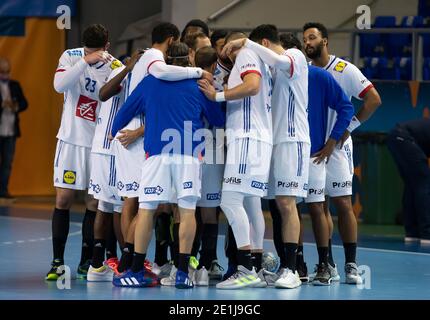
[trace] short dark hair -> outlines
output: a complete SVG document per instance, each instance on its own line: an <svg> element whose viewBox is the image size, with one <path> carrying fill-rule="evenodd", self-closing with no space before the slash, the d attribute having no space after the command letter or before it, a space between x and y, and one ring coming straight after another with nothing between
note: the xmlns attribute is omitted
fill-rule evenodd
<svg viewBox="0 0 430 320"><path fill-rule="evenodd" d="M211 66L216 62L218 58L217 53L215 49L211 47L204 47L199 49L196 53L195 58L195 63L196 67L199 67L203 69Z"/></svg>
<svg viewBox="0 0 430 320"><path fill-rule="evenodd" d="M230 31L225 38L225 43L229 43L227 42L231 41L243 38L247 38L246 34L242 32L238 31Z"/></svg>
<svg viewBox="0 0 430 320"><path fill-rule="evenodd" d="M190 48L195 51L196 49L197 43L197 39L202 38L207 38L206 34L202 32L197 32L195 33L191 33L186 35L183 40L182 42L184 42Z"/></svg>
<svg viewBox="0 0 430 320"><path fill-rule="evenodd" d="M88 48L101 48L105 46L108 42L109 40L109 36L108 31L103 25L99 24L92 24L85 29L82 36L83 40L83 45Z"/></svg>
<svg viewBox="0 0 430 320"><path fill-rule="evenodd" d="M282 46L285 50L296 47L298 50L302 50L302 45L298 38L292 33L291 33L287 32L289 33L284 33L280 34L280 41Z"/></svg>
<svg viewBox="0 0 430 320"><path fill-rule="evenodd" d="M185 43L181 42L177 42L179 43L175 43L171 46L169 48L167 52L167 64L186 67L186 66L190 66L189 58L188 54L189 50L188 46Z"/></svg>
<svg viewBox="0 0 430 320"><path fill-rule="evenodd" d="M167 39L170 37L173 37L175 41L179 38L179 30L176 25L173 24L168 22L163 22L154 27L152 31L152 44L157 43L162 43Z"/></svg>
<svg viewBox="0 0 430 320"><path fill-rule="evenodd" d="M261 42L262 39L267 39L272 42L278 44L280 43L279 34L278 30L276 26L271 24L263 24L258 26L253 30L252 31L249 36L249 39L256 42Z"/></svg>
<svg viewBox="0 0 430 320"><path fill-rule="evenodd" d="M303 27L303 32L311 28L316 28L321 33L323 38L327 38L328 40L328 33L327 29L322 23L316 22L307 22Z"/></svg>
<svg viewBox="0 0 430 320"><path fill-rule="evenodd" d="M193 19L188 22L184 28L181 34L181 39L183 39L185 37L187 28L192 26L193 27L197 27L201 28L203 33L205 33L208 38L209 36L209 28L207 24L203 21L199 19Z"/></svg>
<svg viewBox="0 0 430 320"><path fill-rule="evenodd" d="M215 47L216 45L216 43L219 39L226 38L228 31L224 29L220 29L213 31L213 32L210 38L211 43L212 47Z"/></svg>

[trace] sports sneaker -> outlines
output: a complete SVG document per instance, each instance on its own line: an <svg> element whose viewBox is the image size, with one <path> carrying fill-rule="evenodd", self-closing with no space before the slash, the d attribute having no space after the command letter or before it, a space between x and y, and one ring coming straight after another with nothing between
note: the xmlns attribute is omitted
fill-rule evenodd
<svg viewBox="0 0 430 320"><path fill-rule="evenodd" d="M269 286L269 287L273 287L276 281L278 280L279 276L277 273L274 273L267 270L263 268L258 272L258 276L261 280L261 282L253 286L253 287L258 288L265 288Z"/></svg>
<svg viewBox="0 0 430 320"><path fill-rule="evenodd" d="M114 271L110 268L106 261L105 261L101 267L97 268L94 268L91 264L90 266L87 275L87 281L90 282L112 282L113 280Z"/></svg>
<svg viewBox="0 0 430 320"><path fill-rule="evenodd" d="M56 259L51 263L51 268L49 272L47 274L45 278L45 280L50 281L54 281L58 280L59 277L65 273L65 271L59 271L58 268L63 265L64 265L64 262L60 260Z"/></svg>
<svg viewBox="0 0 430 320"><path fill-rule="evenodd" d="M236 273L237 269L237 266L235 265L229 265L227 270L225 274L223 275L222 280L223 281L227 280L229 278L235 273Z"/></svg>
<svg viewBox="0 0 430 320"><path fill-rule="evenodd" d="M178 289L190 289L194 287L194 285L190 278L188 274L180 270L177 270L176 274L175 283L175 287Z"/></svg>
<svg viewBox="0 0 430 320"><path fill-rule="evenodd" d="M107 260L106 263L111 270L116 274L120 273L117 271L119 264L119 261L117 257L114 257Z"/></svg>
<svg viewBox="0 0 430 320"><path fill-rule="evenodd" d="M331 277L329 269L328 264L322 263L319 265L318 266L316 275L314 278L312 282L313 285L320 286L327 286L331 284Z"/></svg>
<svg viewBox="0 0 430 320"><path fill-rule="evenodd" d="M279 278L275 283L275 287L278 288L282 288L291 289L299 287L302 283L300 279L299 275L297 271L293 273L291 269L285 268Z"/></svg>
<svg viewBox="0 0 430 320"><path fill-rule="evenodd" d="M197 270L194 272L192 280L195 285L198 286L208 286L209 284L209 277L208 272L204 266L202 268Z"/></svg>
<svg viewBox="0 0 430 320"><path fill-rule="evenodd" d="M430 246L430 239L426 239L422 238L420 240L420 245L425 246Z"/></svg>
<svg viewBox="0 0 430 320"><path fill-rule="evenodd" d="M88 260L84 263L79 265L77 271L77 278L80 279L86 279L87 277L88 270L90 266L91 262L91 260Z"/></svg>
<svg viewBox="0 0 430 320"><path fill-rule="evenodd" d="M222 278L222 273L224 270L224 268L219 264L217 260L213 260L210 268L208 271L209 278L212 280L221 280Z"/></svg>
<svg viewBox="0 0 430 320"><path fill-rule="evenodd" d="M134 288L147 287L152 285L153 279L149 277L147 277L146 272L142 270L142 271L135 273L130 270L129 270L119 275L121 276L115 276L112 281L114 286L119 287L127 287Z"/></svg>
<svg viewBox="0 0 430 320"><path fill-rule="evenodd" d="M358 268L356 264L357 263L348 263L346 264L345 265L345 269L346 283L349 284L362 284L363 282L358 272Z"/></svg>
<svg viewBox="0 0 430 320"><path fill-rule="evenodd" d="M332 282L335 281L340 281L340 277L339 273L337 269L337 265L335 264L334 268L329 262L327 265L330 273L330 277ZM314 271L313 273L309 275L309 282L313 282L318 270L318 265L315 265Z"/></svg>
<svg viewBox="0 0 430 320"><path fill-rule="evenodd" d="M254 268L251 270L249 270L245 267L241 265L238 265L237 270L233 275L226 280L219 283L216 286L217 289L237 289L250 286L250 287L254 286L262 281L258 276Z"/></svg>
<svg viewBox="0 0 430 320"><path fill-rule="evenodd" d="M152 271L153 264L147 259L145 259L144 264L145 269L149 271Z"/></svg>
<svg viewBox="0 0 430 320"><path fill-rule="evenodd" d="M177 268L173 265L171 269L170 275L168 277L164 278L161 279L160 284L164 286L175 286L176 282L176 278Z"/></svg>
<svg viewBox="0 0 430 320"><path fill-rule="evenodd" d="M168 262L161 266L158 266L157 262L156 264L155 262L152 266L152 272L157 275L161 279L169 276L172 268L172 264Z"/></svg>
<svg viewBox="0 0 430 320"><path fill-rule="evenodd" d="M302 260L297 259L296 268L297 271L299 275L300 280L303 282L308 282L309 280L308 271L306 263Z"/></svg>

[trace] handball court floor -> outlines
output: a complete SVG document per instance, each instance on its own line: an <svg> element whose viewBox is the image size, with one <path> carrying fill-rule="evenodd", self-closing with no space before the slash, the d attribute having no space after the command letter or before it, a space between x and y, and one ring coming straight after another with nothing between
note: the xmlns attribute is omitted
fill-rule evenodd
<svg viewBox="0 0 430 320"><path fill-rule="evenodd" d="M2 269L0 276L0 300L6 300L173 300L372 300L377 299L426 300L430 299L430 247L425 247L418 244L404 245L402 226L378 226L360 225L359 249L357 253L359 265L370 267L366 272L368 276L364 288L345 284L343 268L343 250L338 233L333 236L333 254L341 276L341 282L327 287L317 287L307 284L292 290L284 290L272 288L231 290L217 290L214 286L206 287L196 287L191 290L180 290L168 287L134 289L113 287L111 283L90 283L75 279L77 265L80 257L81 227L82 214L72 212L77 210L72 208L70 232L65 255L65 264L70 266L72 274L71 289L58 290L56 282L45 282L44 277L50 266L51 256L51 227L50 218L53 204L27 203L18 201L14 204L0 207L0 258ZM306 228L304 253L309 272L312 272L317 256L309 219L304 218ZM225 269L227 262L223 250L225 229L225 223L221 223L218 245L218 260ZM266 219L266 239L264 244L265 250L275 252L271 236L270 219ZM147 256L152 260L154 247L152 242Z"/></svg>

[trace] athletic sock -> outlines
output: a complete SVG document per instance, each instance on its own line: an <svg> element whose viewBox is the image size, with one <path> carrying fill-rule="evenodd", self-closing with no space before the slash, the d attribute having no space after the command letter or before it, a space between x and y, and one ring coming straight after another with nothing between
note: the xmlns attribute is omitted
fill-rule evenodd
<svg viewBox="0 0 430 320"><path fill-rule="evenodd" d="M94 223L97 212L86 209L86 210L82 224L82 241L81 256L80 265L84 264L86 261L91 260L93 252L94 240Z"/></svg>
<svg viewBox="0 0 430 320"><path fill-rule="evenodd" d="M64 253L68 235L69 231L70 219L70 211L68 210L59 209L55 208L53 213L52 222L53 256L53 260L58 260L64 263Z"/></svg>
<svg viewBox="0 0 430 320"><path fill-rule="evenodd" d="M294 272L295 272L296 268L296 264L297 250L298 244L296 243L284 243L284 245L286 256L286 264L282 267L286 268L285 267L289 269Z"/></svg>
<svg viewBox="0 0 430 320"><path fill-rule="evenodd" d="M144 270L144 262L146 258L146 254L143 254L135 252L134 255L132 264L131 269L132 272L136 273L141 271Z"/></svg>
<svg viewBox="0 0 430 320"><path fill-rule="evenodd" d="M237 261L238 265L242 265L243 266L249 270L252 270L252 267L251 250L238 250L237 253Z"/></svg>
<svg viewBox="0 0 430 320"><path fill-rule="evenodd" d="M131 267L133 261L134 249L134 244L128 243L126 241L125 245L124 249L123 249L121 258L119 264L118 268L118 272L123 272Z"/></svg>
<svg viewBox="0 0 430 320"><path fill-rule="evenodd" d="M356 263L356 256L357 244L355 243L344 243L343 246L344 246L345 258L345 264L348 263Z"/></svg>
<svg viewBox="0 0 430 320"><path fill-rule="evenodd" d="M103 264L105 252L106 244L106 240L102 239L95 239L94 241L93 258L92 256L91 266L95 268L100 268Z"/></svg>

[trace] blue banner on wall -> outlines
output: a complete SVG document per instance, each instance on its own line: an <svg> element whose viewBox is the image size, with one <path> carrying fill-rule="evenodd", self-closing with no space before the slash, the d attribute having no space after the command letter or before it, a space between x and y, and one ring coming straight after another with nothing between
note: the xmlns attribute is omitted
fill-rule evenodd
<svg viewBox="0 0 430 320"><path fill-rule="evenodd" d="M74 15L76 11L76 0L0 0L0 17L56 17L60 15L57 12L57 8L62 5L68 6L71 10L71 14Z"/></svg>

